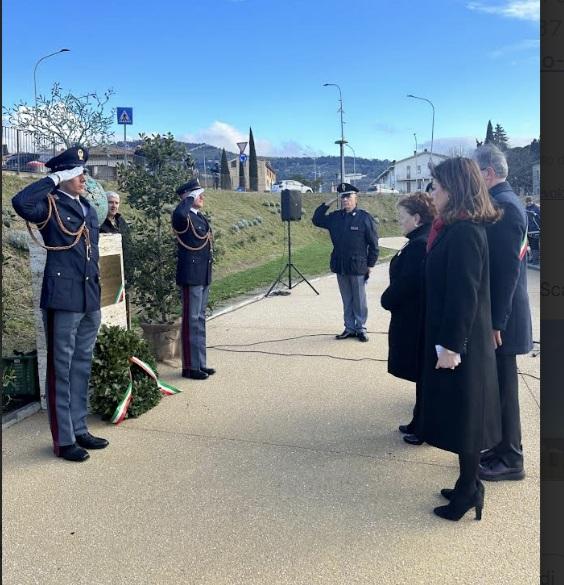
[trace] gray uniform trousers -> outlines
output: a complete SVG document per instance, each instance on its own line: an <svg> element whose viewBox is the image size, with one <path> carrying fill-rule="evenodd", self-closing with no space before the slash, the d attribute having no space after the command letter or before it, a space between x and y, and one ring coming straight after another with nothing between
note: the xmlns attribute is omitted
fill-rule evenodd
<svg viewBox="0 0 564 585"><path fill-rule="evenodd" d="M366 333L366 322L368 315L368 311L366 295L366 281L364 276L336 274L344 309L344 324L346 331L353 333Z"/></svg>
<svg viewBox="0 0 564 585"><path fill-rule="evenodd" d="M209 290L209 286L197 285L184 285L182 288L183 300L183 309L181 339L182 339L182 366L183 370L189 369L198 370L206 366L206 324L205 313L208 301Z"/></svg>
<svg viewBox="0 0 564 585"><path fill-rule="evenodd" d="M74 444L76 435L87 433L88 393L93 350L101 320L101 310L84 313L48 309L42 311L47 345L47 372L46 381L48 414L55 454L59 454L59 447Z"/></svg>

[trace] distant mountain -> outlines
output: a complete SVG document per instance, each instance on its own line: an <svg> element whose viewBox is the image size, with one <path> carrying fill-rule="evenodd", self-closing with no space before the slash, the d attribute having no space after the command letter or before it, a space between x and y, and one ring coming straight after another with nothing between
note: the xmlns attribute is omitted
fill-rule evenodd
<svg viewBox="0 0 564 585"><path fill-rule="evenodd" d="M340 181L340 156L325 156L314 159L310 157L264 157L259 155L259 158L269 160L277 176L277 180L282 180L301 177L311 181L316 177L322 179L322 191L329 191L332 183ZM358 174L365 176L353 182L361 191L365 191L368 186L372 184L380 173L390 166L391 160L368 159L357 157L355 161L352 156L345 156L345 174L352 174L353 170ZM206 168L210 168L212 164L221 160L221 148L203 143L193 143L179 142L189 150L198 167L202 172L205 158ZM128 141L128 147L134 147L141 145L141 141ZM239 155L234 152L227 152L228 160ZM115 145L123 147L123 142L117 142Z"/></svg>

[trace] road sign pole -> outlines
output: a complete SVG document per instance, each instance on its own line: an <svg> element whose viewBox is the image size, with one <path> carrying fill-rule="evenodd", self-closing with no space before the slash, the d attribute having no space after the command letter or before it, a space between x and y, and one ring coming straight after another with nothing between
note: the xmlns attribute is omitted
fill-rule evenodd
<svg viewBox="0 0 564 585"><path fill-rule="evenodd" d="M117 115L117 123L124 125L124 163L127 164L127 137L126 130L126 126L133 123L133 108L117 107L116 111Z"/></svg>

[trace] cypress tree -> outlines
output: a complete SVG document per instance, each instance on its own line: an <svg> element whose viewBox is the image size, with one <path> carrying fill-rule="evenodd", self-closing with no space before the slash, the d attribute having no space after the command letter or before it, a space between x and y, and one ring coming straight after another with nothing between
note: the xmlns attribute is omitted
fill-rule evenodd
<svg viewBox="0 0 564 585"><path fill-rule="evenodd" d="M494 138L493 127L490 119L488 122L486 135L484 143L486 144L495 142Z"/></svg>
<svg viewBox="0 0 564 585"><path fill-rule="evenodd" d="M250 150L249 155L249 187L250 191L258 191L258 164L252 128L250 128L249 141L249 146Z"/></svg>
<svg viewBox="0 0 564 585"><path fill-rule="evenodd" d="M496 126L493 135L493 141L495 145L503 151L507 150L508 146L508 138L506 133L504 129L500 124L496 124Z"/></svg>
<svg viewBox="0 0 564 585"><path fill-rule="evenodd" d="M221 162L221 180L220 184L222 189L227 190L231 190L232 188L231 179L226 152L225 149L222 149Z"/></svg>
<svg viewBox="0 0 564 585"><path fill-rule="evenodd" d="M239 162L239 188L244 191L246 190L245 181L244 167L244 163L240 161Z"/></svg>

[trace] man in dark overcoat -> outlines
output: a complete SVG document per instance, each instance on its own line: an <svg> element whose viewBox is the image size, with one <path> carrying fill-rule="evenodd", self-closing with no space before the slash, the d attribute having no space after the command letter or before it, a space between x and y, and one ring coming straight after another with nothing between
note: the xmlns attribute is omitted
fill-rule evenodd
<svg viewBox="0 0 564 585"><path fill-rule="evenodd" d="M516 356L530 352L533 346L531 317L527 287L527 266L526 262L527 240L527 219L522 205L507 180L508 168L505 156L495 145L487 144L475 149L474 158L480 168L493 202L504 213L499 221L489 226L487 231L489 251L493 338L496 348L497 371L502 412L502 440L496 447L482 454L480 469L480 477L485 480L497 481L504 480L521 480L524 476L524 469L518 389L518 376Z"/></svg>
<svg viewBox="0 0 564 585"><path fill-rule="evenodd" d="M12 203L17 213L27 221L36 224L41 233L47 254L40 300L47 344L47 376L46 385L48 414L55 455L71 461L85 461L89 456L87 449L100 449L108 446L108 441L91 435L87 429L88 390L93 350L101 319L100 306L99 253L98 249L99 227L96 211L83 196L85 185L84 166L89 155L85 148L73 147L49 160L46 165L52 172L46 177L27 186L13 198Z"/></svg>
<svg viewBox="0 0 564 585"><path fill-rule="evenodd" d="M335 337L340 340L356 336L362 343L368 341L366 330L366 322L368 314L366 295L366 282L378 258L378 236L374 218L367 212L357 207L357 188L347 183L340 183L337 189L342 201L342 209L326 214L329 208L336 198L326 203L322 203L315 211L312 219L313 225L329 230L333 248L330 261L330 270L336 274L343 304L345 330Z"/></svg>
<svg viewBox="0 0 564 585"><path fill-rule="evenodd" d="M180 186L176 191L181 200L172 215L172 225L178 241L178 253L176 281L182 290L182 302L183 306L181 335L182 345L182 377L204 380L215 373L215 369L207 367L206 358L206 321L205 317L212 274L212 231L208 221L201 211L204 204L204 190L199 183L197 177Z"/></svg>

